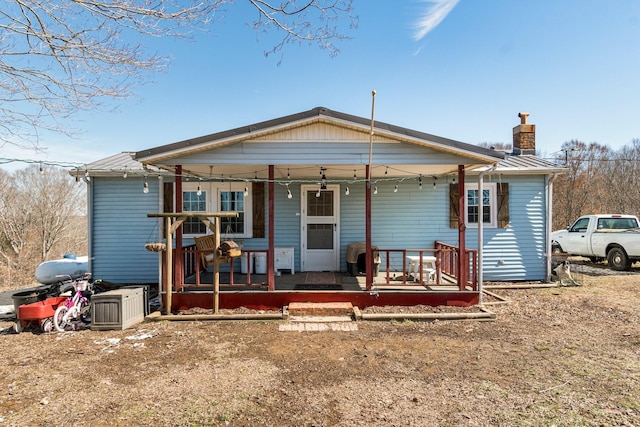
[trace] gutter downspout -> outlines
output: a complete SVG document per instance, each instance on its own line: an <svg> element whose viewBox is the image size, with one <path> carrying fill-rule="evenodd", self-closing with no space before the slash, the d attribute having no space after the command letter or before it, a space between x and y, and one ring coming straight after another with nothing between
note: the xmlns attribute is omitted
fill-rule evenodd
<svg viewBox="0 0 640 427"><path fill-rule="evenodd" d="M547 209L546 239L546 281L551 281L552 255L551 235L553 224L552 225L553 213L553 183L558 176L558 173L554 173L550 176L546 175Z"/></svg>
<svg viewBox="0 0 640 427"><path fill-rule="evenodd" d="M479 301L479 305L483 306L483 251L484 237L483 208L483 195L484 175L492 172L498 167L495 163L491 168L479 173L478 178L479 212L478 231L478 283Z"/></svg>
<svg viewBox="0 0 640 427"><path fill-rule="evenodd" d="M87 239L88 271L92 274L93 252L92 242L93 216L92 181L84 174L82 178L87 186Z"/></svg>

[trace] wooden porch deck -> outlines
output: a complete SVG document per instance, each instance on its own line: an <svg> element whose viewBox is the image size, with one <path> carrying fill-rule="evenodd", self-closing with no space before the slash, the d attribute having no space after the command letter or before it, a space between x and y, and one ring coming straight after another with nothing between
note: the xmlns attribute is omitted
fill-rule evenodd
<svg viewBox="0 0 640 427"><path fill-rule="evenodd" d="M266 275L251 274L252 285L241 284L229 285L229 273L220 273L219 309L233 309L241 307L258 310L279 310L293 302L348 302L362 309L371 306L409 306L418 305L437 306L441 305L458 306L471 306L479 303L479 293L470 288L461 292L456 283L424 284L415 283L410 280L404 281L398 276L395 282L387 283L386 272L381 272L376 278L375 284L370 291L366 291L365 276L351 276L346 273L322 273L326 277L331 274L335 277L330 283L318 282L316 273L283 274L275 277L275 291L267 291ZM208 309L213 308L213 296L212 273L202 272L200 278L201 285L195 286L195 277L189 277L182 291L172 293L172 311L196 307ZM234 273L239 281L243 281L245 275ZM317 278L309 280L312 274Z"/></svg>
<svg viewBox="0 0 640 427"><path fill-rule="evenodd" d="M344 272L280 274L274 275L274 290L268 291L268 276L264 274L244 274L237 272L231 265L230 272L219 272L219 309L233 309L241 307L262 310L278 310L292 302L349 302L361 308L372 306L399 306L428 305L471 306L480 302L475 269L477 259L475 251L467 250L470 267L470 280L466 286L459 286L457 276L457 248L436 241L436 249L378 249L381 258L380 271L373 277L373 285L367 290L365 275L352 276ZM186 276L172 292L171 311L196 307L207 309L214 308L214 280L212 271L201 271L197 277L195 272L201 270L196 248L184 247L184 263ZM422 271L414 280L405 263L408 254L415 255L422 257L431 252L436 260L436 270L434 278L429 282ZM393 269L390 261L395 255L400 261L401 267Z"/></svg>

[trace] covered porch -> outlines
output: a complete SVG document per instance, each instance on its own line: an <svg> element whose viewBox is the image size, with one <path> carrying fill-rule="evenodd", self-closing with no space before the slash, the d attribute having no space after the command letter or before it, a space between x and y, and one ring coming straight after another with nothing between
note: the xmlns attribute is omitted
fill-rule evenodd
<svg viewBox="0 0 640 427"><path fill-rule="evenodd" d="M194 306L209 308L263 307L280 308L291 302L318 301L349 301L358 306L383 305L473 305L479 301L480 254L467 249L465 239L465 191L453 192L450 187L464 188L467 171L494 166L504 157L503 153L397 127L317 107L307 112L136 153L135 158L144 164L169 171L176 179L163 185L164 215L223 213L237 213L237 220L221 217L213 220L223 238L239 242L243 254L262 254L267 262L263 274L237 272L240 260L230 259L215 268L211 277L203 273L201 251L190 241L209 231L192 223L187 228L169 224L164 228L176 233L171 257L160 257L161 280L167 311ZM355 242L364 244L364 270L353 276L349 275L347 247ZM295 253L295 267L283 272L276 268L276 250L281 247L291 247ZM332 283L309 283L308 276L320 272L332 272ZM480 205L474 208L483 211L481 198Z"/></svg>

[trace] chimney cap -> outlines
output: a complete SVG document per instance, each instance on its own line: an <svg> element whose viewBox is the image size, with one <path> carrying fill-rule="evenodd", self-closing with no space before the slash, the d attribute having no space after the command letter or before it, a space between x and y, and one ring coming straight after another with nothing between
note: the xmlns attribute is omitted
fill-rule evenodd
<svg viewBox="0 0 640 427"><path fill-rule="evenodd" d="M519 114L518 112L518 117L522 118L521 119L521 124L526 124L527 122L527 118L529 115L529 113L527 112L520 112Z"/></svg>

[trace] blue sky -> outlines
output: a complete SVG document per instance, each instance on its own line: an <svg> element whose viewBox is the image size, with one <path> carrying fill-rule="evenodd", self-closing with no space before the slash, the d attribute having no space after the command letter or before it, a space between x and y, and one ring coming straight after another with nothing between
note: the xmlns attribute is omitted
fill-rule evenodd
<svg viewBox="0 0 640 427"><path fill-rule="evenodd" d="M378 1L354 0L355 12L359 17L359 28L344 31L354 39L339 43L341 53L334 58L315 46L288 46L279 65L277 56L266 58L262 53L273 45L276 34L258 36L246 24L254 13L249 5L234 6L211 27L210 33L198 35L193 42L174 40L152 40L152 47L173 58L168 71L151 76L151 81L135 88L135 97L118 103L116 112L81 113L70 125L84 131L78 138L47 134L42 142L49 150L42 154L5 147L0 157L86 163L124 151L135 151L295 113L320 106L368 118L371 111L371 90L377 90L375 116L377 120L469 143L512 143L512 128L519 123L518 111L530 112L529 122L537 125L537 147L544 156L559 150L564 142L574 139L619 148L640 137L640 72L640 0L550 0L522 1L502 0ZM25 167L15 163L2 166L6 169Z"/></svg>

